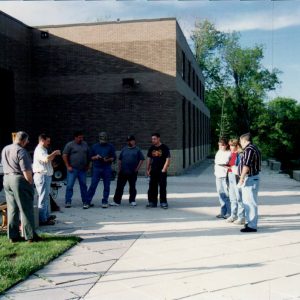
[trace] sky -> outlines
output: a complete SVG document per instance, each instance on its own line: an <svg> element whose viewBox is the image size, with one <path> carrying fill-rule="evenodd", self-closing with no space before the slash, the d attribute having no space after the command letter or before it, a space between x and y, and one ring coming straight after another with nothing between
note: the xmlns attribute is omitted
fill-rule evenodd
<svg viewBox="0 0 300 300"><path fill-rule="evenodd" d="M277 68L282 72L279 77L282 83L275 91L268 94L268 101L278 96L293 98L300 102L299 82L300 78L300 0L292 0L272 1L268 0L240 1L236 0L226 1L218 0L214 1L204 0L184 1L172 0L156 1L138 0L118 1L114 0L94 1L0 1L0 10L18 19L29 26L50 25L79 23L100 22L108 21L144 19L176 17L191 47L192 43L190 38L195 22L206 19L214 23L218 30L227 32L238 31L241 35L241 43L243 47L252 47L258 44L264 46L264 56L263 65L270 70Z"/></svg>

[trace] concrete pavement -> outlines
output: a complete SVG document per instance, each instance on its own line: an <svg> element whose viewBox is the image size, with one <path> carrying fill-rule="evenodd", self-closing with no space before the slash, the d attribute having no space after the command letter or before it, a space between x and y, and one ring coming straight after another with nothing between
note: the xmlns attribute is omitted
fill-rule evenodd
<svg viewBox="0 0 300 300"><path fill-rule="evenodd" d="M84 211L80 203L78 185L75 190L73 207L57 214L59 220L55 226L42 227L44 231L60 234L72 234L81 236L83 241L20 284L6 292L0 299L57 299L97 299L120 300L160 299L265 300L275 300L300 299L300 183L291 179L286 175L276 173L265 167L261 175L259 229L258 233L240 233L241 226L230 224L214 216L220 212L215 187L212 161L206 160L201 166L182 176L168 178L168 187L169 209L146 209L147 178L138 178L138 207L129 207L127 197L120 207L100 208L102 185L98 187L97 196L94 200L95 207ZM60 189L58 203L63 206L64 191ZM115 190L115 181L111 186L111 195Z"/></svg>

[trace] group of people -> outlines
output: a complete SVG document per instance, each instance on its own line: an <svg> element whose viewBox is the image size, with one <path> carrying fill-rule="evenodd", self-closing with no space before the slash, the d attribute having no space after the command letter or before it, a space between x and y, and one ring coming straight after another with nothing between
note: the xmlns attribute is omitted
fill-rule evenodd
<svg viewBox="0 0 300 300"><path fill-rule="evenodd" d="M83 208L87 209L94 206L92 202L95 193L100 180L103 179L103 185L102 208L106 208L109 206L120 206L125 185L129 182L129 202L131 206L136 206L135 198L137 193L136 188L137 175L145 159L141 150L136 144L135 136L131 135L127 136L127 145L122 149L118 158L118 176L116 189L112 202L108 202L110 191L110 185L112 174L112 169L111 165L116 159L115 149L113 145L108 142L108 136L106 132L99 133L99 142L93 145L90 149L85 141L82 132L76 132L73 140L66 145L62 153L65 164L67 168L67 183L65 199L65 208L71 207L74 183L77 177L79 182ZM160 133L152 133L152 144L147 153L147 174L150 178L148 194L148 202L147 207L157 207L158 199L158 186L160 191L160 206L165 209L168 208L166 192L167 180L167 173L170 163L170 152L168 147L160 141ZM87 189L86 176L90 161L92 162L92 172L91 185Z"/></svg>
<svg viewBox="0 0 300 300"><path fill-rule="evenodd" d="M39 225L54 225L56 216L49 213L49 197L53 172L52 161L61 154L67 170L67 183L65 197L65 208L71 208L74 184L77 178L79 182L83 210L94 206L93 199L100 180L102 179L104 187L101 203L103 209L109 206L120 206L125 185L129 182L129 205L135 206L137 175L145 159L141 150L136 144L134 135L129 135L126 140L127 144L121 151L118 158L118 176L116 188L112 202L108 202L110 191L110 185L112 174L112 164L116 159L115 147L108 141L108 134L104 132L99 133L99 141L90 147L84 140L84 134L79 131L75 132L74 139L65 145L63 151L55 150L49 153L51 140L49 135L39 134L38 142L33 155L33 162L25 148L29 141L29 137L26 132L20 131L16 135L13 143L2 150L1 160L4 173L4 188L7 202L8 222L8 236L11 242L17 242L21 240L19 226L21 221L24 238L30 242L38 241L41 239L35 231L33 206L34 198L34 184L38 195ZM239 140L235 139L228 141L224 138L220 139L218 144L219 148L215 157L215 167L216 185L222 211L216 216L232 223L245 225L241 232L256 232L258 217L257 200L259 185L259 174L261 167L261 153L252 142L250 133L248 133L241 136ZM149 183L147 208L158 207L158 187L160 195L160 206L164 209L168 208L166 187L167 183L167 172L170 165L170 149L161 142L159 133L153 133L151 138L152 144L147 153L147 159L146 172L150 179ZM92 164L92 177L89 189L86 182L87 172Z"/></svg>
<svg viewBox="0 0 300 300"><path fill-rule="evenodd" d="M2 150L1 158L4 174L4 188L7 202L8 222L8 237L12 243L22 240L19 229L20 221L21 220L24 239L33 242L41 240L35 231L33 206L34 198L34 184L38 195L39 225L55 225L56 215L49 215L49 197L53 172L52 162L56 156L61 155L67 169L67 182L65 198L65 207L70 208L72 204L73 188L77 178L79 183L83 209L87 209L94 206L93 198L101 178L104 186L102 200L102 209L110 206L120 206L125 185L129 182L129 202L131 206L136 206L136 184L138 172L145 159L141 149L137 147L135 138L132 134L127 137L127 145L122 149L118 158L118 165L119 171L116 190L112 202L108 202L110 191L110 183L112 175L112 164L116 159L115 147L108 141L108 134L104 132L99 133L99 141L91 147L85 142L83 133L79 131L74 133L74 139L65 145L63 151L55 150L49 153L49 149L51 141L50 136L41 133L38 138L38 144L34 151L33 162L25 147L30 142L27 132L21 131L16 133L13 143ZM164 209L168 208L166 187L167 183L167 172L170 165L170 152L168 147L160 141L160 133L152 133L152 144L147 153L147 164L146 168L147 174L150 178L149 184L147 208L158 207L158 187L160 196L160 206ZM86 177L92 163L92 174L91 185L87 188Z"/></svg>
<svg viewBox="0 0 300 300"><path fill-rule="evenodd" d="M216 179L216 186L219 198L221 209L220 213L215 217L225 219L227 222L245 226L241 230L241 232L257 232L258 212L258 192L260 180L259 175L261 168L261 154L257 147L252 143L252 139L250 133L245 133L238 139L230 139L228 144L227 139L221 138L218 143L219 149L215 156L215 165L214 172Z"/></svg>

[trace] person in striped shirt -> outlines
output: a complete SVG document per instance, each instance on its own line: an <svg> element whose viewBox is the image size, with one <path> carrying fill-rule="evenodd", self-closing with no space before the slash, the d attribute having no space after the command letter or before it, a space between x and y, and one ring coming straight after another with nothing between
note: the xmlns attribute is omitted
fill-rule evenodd
<svg viewBox="0 0 300 300"><path fill-rule="evenodd" d="M252 143L251 133L247 133L240 136L240 143L244 151L239 165L239 173L240 177L238 185L241 189L242 193L242 197L245 209L245 214L246 222L245 227L240 232L257 232L258 212L258 193L260 181L259 176L261 169L261 154L257 147Z"/></svg>

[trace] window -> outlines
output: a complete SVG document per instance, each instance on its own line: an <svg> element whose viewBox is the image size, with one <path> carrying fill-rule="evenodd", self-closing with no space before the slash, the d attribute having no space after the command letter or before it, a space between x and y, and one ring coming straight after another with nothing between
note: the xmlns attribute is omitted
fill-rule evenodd
<svg viewBox="0 0 300 300"><path fill-rule="evenodd" d="M186 71L185 60L186 62L185 55L185 54L182 50L182 78L184 81L186 77L185 75Z"/></svg>
<svg viewBox="0 0 300 300"><path fill-rule="evenodd" d="M192 63L188 62L188 85L191 86L191 64Z"/></svg>

